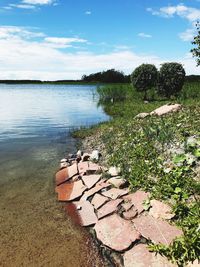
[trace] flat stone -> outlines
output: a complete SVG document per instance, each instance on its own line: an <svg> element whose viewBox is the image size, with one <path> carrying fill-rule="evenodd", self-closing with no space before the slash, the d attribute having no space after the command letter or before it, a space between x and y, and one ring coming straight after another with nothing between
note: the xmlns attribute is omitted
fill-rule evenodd
<svg viewBox="0 0 200 267"><path fill-rule="evenodd" d="M127 201L123 203L122 204L121 206L125 209L123 210L128 211L133 205L133 203Z"/></svg>
<svg viewBox="0 0 200 267"><path fill-rule="evenodd" d="M82 180L88 189L92 188L101 178L101 175L97 175L93 174L94 175L86 175L82 177Z"/></svg>
<svg viewBox="0 0 200 267"><path fill-rule="evenodd" d="M116 176L120 176L119 175L121 171L119 167L112 166L114 167L110 167L108 171L108 172L112 177Z"/></svg>
<svg viewBox="0 0 200 267"><path fill-rule="evenodd" d="M74 164L68 167L68 173L70 178L78 174L78 170L77 163L74 163Z"/></svg>
<svg viewBox="0 0 200 267"><path fill-rule="evenodd" d="M135 118L143 119L144 118L150 115L148 114L150 113L146 113L142 112L144 113L140 113L135 116Z"/></svg>
<svg viewBox="0 0 200 267"><path fill-rule="evenodd" d="M161 116L172 112L176 112L181 109L182 106L179 104L176 104L172 105L164 105L154 110L149 114L152 115L156 115Z"/></svg>
<svg viewBox="0 0 200 267"><path fill-rule="evenodd" d="M170 206L164 203L157 200L151 200L150 203L152 207L151 208L149 212L149 216L150 215L157 219L157 218L166 219L168 220L174 217L175 215L176 214L172 213L172 210Z"/></svg>
<svg viewBox="0 0 200 267"><path fill-rule="evenodd" d="M56 187L56 191L58 194L58 200L61 201L70 201L78 198L82 196L83 192L87 189L86 185L85 187L80 179L79 181L77 181L69 183L65 183L60 185Z"/></svg>
<svg viewBox="0 0 200 267"><path fill-rule="evenodd" d="M78 165L79 174L82 175L93 173L94 173L101 170L101 168L98 164L87 161L83 161L85 162L79 162Z"/></svg>
<svg viewBox="0 0 200 267"><path fill-rule="evenodd" d="M123 200L121 199L115 199L117 200L112 200L103 205L98 211L97 215L98 217L98 219L100 219L108 215L113 213L114 212L118 210L118 207L121 202L123 202Z"/></svg>
<svg viewBox="0 0 200 267"><path fill-rule="evenodd" d="M113 214L113 215L106 217L101 220L99 220L96 224L94 228L96 232L97 237L103 244L116 251L122 251L129 248L130 245L138 239L140 238L140 234L134 229L133 224L129 221L123 219L119 216L117 214Z"/></svg>
<svg viewBox="0 0 200 267"><path fill-rule="evenodd" d="M68 172L68 168L64 168L60 170L56 173L55 177L55 181L56 185L59 185L70 179Z"/></svg>
<svg viewBox="0 0 200 267"><path fill-rule="evenodd" d="M114 187L119 188L123 187L126 183L126 180L122 178L118 177L112 177L114 178L110 178L107 182L113 185Z"/></svg>
<svg viewBox="0 0 200 267"><path fill-rule="evenodd" d="M108 198L101 195L97 193L96 193L93 198L91 202L91 204L95 207L93 208L98 209L109 200Z"/></svg>
<svg viewBox="0 0 200 267"><path fill-rule="evenodd" d="M89 201L80 201L76 202L73 202L66 205L65 208L66 212L71 218L74 223L83 226L90 226L96 224L97 220L97 217L94 211L94 207L92 205Z"/></svg>
<svg viewBox="0 0 200 267"><path fill-rule="evenodd" d="M169 245L175 238L180 236L183 234L182 231L175 226L170 225L168 222L158 219L153 218L153 217L148 215L146 216L142 215L142 216L135 218L133 221L136 228L141 234L141 235L147 239L149 239L156 244L161 243L165 245Z"/></svg>
<svg viewBox="0 0 200 267"><path fill-rule="evenodd" d="M123 198L125 201L129 201L137 208L138 212L139 215L144 209L143 204L144 200L145 202L150 196L150 194L143 191L138 190L137 192L136 190L136 192L123 197Z"/></svg>
<svg viewBox="0 0 200 267"><path fill-rule="evenodd" d="M109 187L111 185L108 183L104 181L106 180L102 180L98 182L95 186L96 187L94 187L89 190L85 192L81 198L82 200L86 200L91 196L92 196L96 193L100 191L105 188Z"/></svg>
<svg viewBox="0 0 200 267"><path fill-rule="evenodd" d="M134 207L132 207L132 208L125 212L123 212L123 216L125 219L130 220L137 216L138 213L136 208Z"/></svg>
<svg viewBox="0 0 200 267"><path fill-rule="evenodd" d="M191 262L186 266L189 267L200 267L200 261L196 260L192 263Z"/></svg>
<svg viewBox="0 0 200 267"><path fill-rule="evenodd" d="M134 267L132 266L139 267L173 267L177 266L171 263L164 257L163 257L159 254L156 255L155 253L151 252L149 252L147 245L143 244L138 244L124 254L124 267Z"/></svg>
<svg viewBox="0 0 200 267"><path fill-rule="evenodd" d="M128 192L130 191L116 188L111 188L111 189L107 191L102 193L102 195L103 195L112 199L116 199L127 194L128 194Z"/></svg>

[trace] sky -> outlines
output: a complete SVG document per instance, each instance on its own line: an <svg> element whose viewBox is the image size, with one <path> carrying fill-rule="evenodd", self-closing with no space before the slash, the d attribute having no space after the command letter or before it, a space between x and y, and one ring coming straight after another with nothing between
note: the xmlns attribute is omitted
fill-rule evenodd
<svg viewBox="0 0 200 267"><path fill-rule="evenodd" d="M159 68L163 62L178 62L183 64L187 74L200 74L200 70L190 52L193 47L191 43L196 33L195 21L200 20L200 0L187 0L183 1L173 0L169 1L165 0L0 0L0 79L35 79L46 80L79 79L84 75L113 68L122 71L126 74L130 74L136 67L143 63L155 64Z"/></svg>

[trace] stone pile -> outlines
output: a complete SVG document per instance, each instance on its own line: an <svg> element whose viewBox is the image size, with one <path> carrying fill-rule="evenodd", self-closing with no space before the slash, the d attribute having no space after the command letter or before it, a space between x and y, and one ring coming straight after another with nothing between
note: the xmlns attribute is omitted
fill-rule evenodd
<svg viewBox="0 0 200 267"><path fill-rule="evenodd" d="M182 231L168 222L174 215L171 209L168 205L157 200L150 200L150 194L139 190L133 193L130 192L126 182L120 176L120 170L113 166L110 170L105 169L97 163L90 161L90 155L86 153L82 155L79 150L78 155L66 160L66 164L56 173L55 177L56 191L58 196L58 200L64 204L64 208L68 216L78 225L93 227L96 236L102 247L117 254L121 260L121 266L129 267L130 266L147 266L151 267L172 266L177 266L167 261L167 259L159 255L149 252L147 245L148 240L156 244L160 243L168 245L177 237L182 235ZM150 201L151 208L146 212L144 205L144 201ZM92 157L98 159L98 154L96 150ZM63 158L62 166L64 162Z"/></svg>

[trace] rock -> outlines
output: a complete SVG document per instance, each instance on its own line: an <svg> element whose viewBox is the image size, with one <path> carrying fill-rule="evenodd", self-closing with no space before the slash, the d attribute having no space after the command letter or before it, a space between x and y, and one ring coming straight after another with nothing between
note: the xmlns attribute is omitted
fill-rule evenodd
<svg viewBox="0 0 200 267"><path fill-rule="evenodd" d="M154 110L149 114L152 115L156 115L161 116L172 112L176 112L181 109L182 106L179 104L176 104L172 105L164 105Z"/></svg>
<svg viewBox="0 0 200 267"><path fill-rule="evenodd" d="M79 181L77 181L69 183L65 183L60 185L56 187L56 191L58 194L58 200L61 201L70 201L78 198L82 196L83 192L87 189L86 185L85 187L80 179Z"/></svg>
<svg viewBox="0 0 200 267"><path fill-rule="evenodd" d="M55 178L56 185L59 185L69 180L70 179L72 178L69 177L68 170L67 168L64 168L60 170L56 173Z"/></svg>
<svg viewBox="0 0 200 267"><path fill-rule="evenodd" d="M123 198L125 201L129 201L135 206L138 211L138 215L139 214L144 210L143 203L145 201L150 197L150 194L143 191L138 190L137 192L136 190L136 192L123 197Z"/></svg>
<svg viewBox="0 0 200 267"><path fill-rule="evenodd" d="M90 160L95 161L99 161L100 156L100 152L97 150L93 150L91 155L90 156Z"/></svg>
<svg viewBox="0 0 200 267"><path fill-rule="evenodd" d="M98 219L100 219L118 210L118 205L122 202L124 201L122 199L118 199L116 200L112 200L103 205L98 211L98 214L97 212Z"/></svg>
<svg viewBox="0 0 200 267"><path fill-rule="evenodd" d="M194 136L190 136L189 138L188 136L187 142L187 146L192 147L194 147L198 145L199 143L198 139Z"/></svg>
<svg viewBox="0 0 200 267"><path fill-rule="evenodd" d="M143 119L144 118L150 115L149 113L140 113L136 115L135 118Z"/></svg>
<svg viewBox="0 0 200 267"><path fill-rule="evenodd" d="M85 162L83 161L88 161L90 159L90 155L88 153L84 153L82 157L82 161Z"/></svg>
<svg viewBox="0 0 200 267"><path fill-rule="evenodd" d="M97 164L87 161L85 162L79 162L78 165L79 174L82 175L94 173L100 171L101 171L101 167Z"/></svg>
<svg viewBox="0 0 200 267"><path fill-rule="evenodd" d="M76 175L78 174L78 172L77 163L74 163L74 164L68 167L68 173L70 178L71 178Z"/></svg>
<svg viewBox="0 0 200 267"><path fill-rule="evenodd" d="M173 267L177 266L171 263L164 257L163 258L160 254L150 253L146 244L138 244L124 254L124 267L134 267L132 266L139 267Z"/></svg>
<svg viewBox="0 0 200 267"><path fill-rule="evenodd" d="M122 170L118 167L110 167L108 171L108 172L112 177L117 176L119 176L121 171Z"/></svg>
<svg viewBox="0 0 200 267"><path fill-rule="evenodd" d="M105 245L114 250L118 251L122 251L128 248L134 242L138 239L140 238L140 234L135 230L132 223L123 219L116 214L115 214L98 221L95 226L94 228L96 232L97 238Z"/></svg>
<svg viewBox="0 0 200 267"><path fill-rule="evenodd" d="M102 180L96 184L95 187L94 187L91 189L85 192L81 198L82 200L86 200L91 196L105 188L109 187L111 185L106 182L104 181L106 180Z"/></svg>
<svg viewBox="0 0 200 267"><path fill-rule="evenodd" d="M64 158L60 160L60 163L64 163L68 161L66 160L68 159Z"/></svg>
<svg viewBox="0 0 200 267"><path fill-rule="evenodd" d="M65 168L69 166L69 163L67 162L61 162L60 165L60 169L61 169Z"/></svg>
<svg viewBox="0 0 200 267"><path fill-rule="evenodd" d="M108 201L110 200L108 198L101 195L97 193L96 193L93 198L91 202L91 203L94 207L96 209L100 208L100 207Z"/></svg>
<svg viewBox="0 0 200 267"><path fill-rule="evenodd" d="M182 231L175 226L170 225L168 222L158 219L153 218L153 217L148 215L146 216L142 215L142 216L135 218L133 221L136 228L141 234L141 235L147 239L149 239L156 244L161 243L165 245L169 245L175 238L182 235Z"/></svg>
<svg viewBox="0 0 200 267"><path fill-rule="evenodd" d="M150 215L157 219L160 218L160 219L164 219L168 220L174 217L175 215L176 214L172 213L172 210L170 206L164 203L157 200L151 200L150 203L152 207L151 208L149 212L149 216Z"/></svg>
<svg viewBox="0 0 200 267"><path fill-rule="evenodd" d="M107 191L102 193L102 195L103 195L112 199L116 199L127 194L128 194L129 190L125 190L116 188L111 188L111 189Z"/></svg>
<svg viewBox="0 0 200 267"><path fill-rule="evenodd" d="M76 155L78 156L76 157L80 157L84 154L83 153L81 150L78 150Z"/></svg>
<svg viewBox="0 0 200 267"><path fill-rule="evenodd" d="M126 180L122 178L119 177L121 176L117 177L114 177L109 179L107 182L111 184L115 187L117 188L121 188L126 184Z"/></svg>
<svg viewBox="0 0 200 267"><path fill-rule="evenodd" d="M73 222L82 226L90 226L96 224L97 220L97 219L96 215L94 211L94 207L92 205L89 201L77 201L79 202L74 202L70 203L65 206L65 209L67 213L71 218Z"/></svg>
<svg viewBox="0 0 200 267"><path fill-rule="evenodd" d="M125 212L123 212L123 216L125 219L130 220L137 216L138 213L136 208L134 207L132 207L132 208Z"/></svg>
<svg viewBox="0 0 200 267"><path fill-rule="evenodd" d="M123 203L121 204L123 205L121 205L125 211L128 211L133 205L133 203L127 201Z"/></svg>
<svg viewBox="0 0 200 267"><path fill-rule="evenodd" d="M200 267L200 260L198 261L199 260L195 260L192 264L191 262L186 266L189 267Z"/></svg>
<svg viewBox="0 0 200 267"><path fill-rule="evenodd" d="M85 184L88 189L92 188L101 178L101 173L100 175L96 175L95 174L91 175L86 175L82 177L82 180L84 184Z"/></svg>

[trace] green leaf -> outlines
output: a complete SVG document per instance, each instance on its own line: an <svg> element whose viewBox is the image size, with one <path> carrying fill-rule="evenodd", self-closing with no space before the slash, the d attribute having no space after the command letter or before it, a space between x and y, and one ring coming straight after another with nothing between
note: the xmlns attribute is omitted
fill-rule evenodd
<svg viewBox="0 0 200 267"><path fill-rule="evenodd" d="M179 154L181 155L176 155L173 160L173 161L175 164L182 163L186 160L186 155L184 154Z"/></svg>
<svg viewBox="0 0 200 267"><path fill-rule="evenodd" d="M195 149L193 153L195 157L200 158L200 149Z"/></svg>

